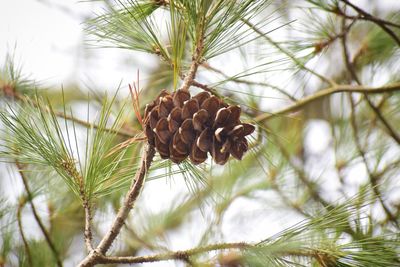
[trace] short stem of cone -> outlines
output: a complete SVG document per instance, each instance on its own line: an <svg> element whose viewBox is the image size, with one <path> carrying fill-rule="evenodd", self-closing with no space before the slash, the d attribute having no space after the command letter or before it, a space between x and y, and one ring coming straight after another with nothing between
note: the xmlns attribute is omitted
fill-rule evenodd
<svg viewBox="0 0 400 267"><path fill-rule="evenodd" d="M192 58L192 62L189 70L187 74L184 79L183 83L180 89L180 90L184 90L187 91L192 84L195 78L198 68L198 67L201 63L202 59L203 44L204 38L204 31L205 30L201 29L201 33L198 39Z"/></svg>

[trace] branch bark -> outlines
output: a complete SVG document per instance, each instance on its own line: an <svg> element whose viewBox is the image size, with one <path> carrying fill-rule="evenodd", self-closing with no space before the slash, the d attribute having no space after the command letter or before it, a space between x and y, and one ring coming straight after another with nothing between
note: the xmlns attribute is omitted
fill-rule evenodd
<svg viewBox="0 0 400 267"><path fill-rule="evenodd" d="M257 248L260 244L253 244L242 242L236 243L225 243L213 244L201 247L180 251L175 251L159 254L147 256L127 256L113 257L99 256L98 263L103 264L130 264L141 263L156 262L172 260L181 260L186 262L190 261L190 257L200 254L214 251L227 250L231 250L233 249L242 251L248 249L253 249ZM277 256L286 257L284 256L302 257L313 258L318 260L322 257L327 258L325 257L330 255L325 252L314 249L305 249L304 251L298 250L291 250L279 253L278 251L276 254Z"/></svg>
<svg viewBox="0 0 400 267"><path fill-rule="evenodd" d="M201 63L202 59L202 55L204 44L204 30L202 24L201 24L200 28L200 32L198 38L194 52L192 56L192 62L189 70L185 77L182 85L180 89L183 90L188 90L195 78L198 68Z"/></svg>
<svg viewBox="0 0 400 267"><path fill-rule="evenodd" d="M21 200L18 206L17 213L17 218L18 228L22 241L24 245L24 249L26 254L27 261L30 266L33 266L32 256L30 250L29 245L27 239L23 230L22 221L22 217L21 215L24 204L25 206L25 201L23 200Z"/></svg>
<svg viewBox="0 0 400 267"><path fill-rule="evenodd" d="M214 244L202 247L195 248L187 250L181 251L170 252L148 256L144 256L110 257L104 257L100 258L99 263L106 264L128 264L137 263L154 262L172 260L188 260L191 256L207 252L215 251L216 250L235 249L244 250L242 249L250 248L256 246L242 242L238 243L228 243Z"/></svg>
<svg viewBox="0 0 400 267"><path fill-rule="evenodd" d="M128 192L125 197L123 204L119 210L115 219L110 229L109 230L100 242L96 249L92 250L89 254L79 265L81 267L93 266L96 264L100 263L100 260L105 257L104 255L108 250L117 236L118 236L123 225L135 203L143 187L146 175L147 174L155 154L155 149L147 144L142 157L141 165L136 173L134 180Z"/></svg>
<svg viewBox="0 0 400 267"><path fill-rule="evenodd" d="M258 116L254 120L257 122L261 122L266 121L278 115L290 114L299 110L310 103L317 100L322 98L336 93L347 92L373 94L388 93L393 92L400 91L400 83L392 83L394 84L387 85L380 87L352 86L354 85L336 85L319 91L314 94L305 97L299 100L294 104L273 113L264 113Z"/></svg>
<svg viewBox="0 0 400 267"><path fill-rule="evenodd" d="M353 4L347 0L340 0L344 3L350 6L360 14L362 19L370 21L374 23L380 27L384 31L393 38L393 40L398 44L396 45L400 46L400 41L399 37L386 25L388 24L392 26L398 27L398 25L386 21L378 18L365 11L359 7Z"/></svg>
<svg viewBox="0 0 400 267"><path fill-rule="evenodd" d="M86 199L83 203L83 205L85 212L85 225L84 236L86 247L89 253L93 248L92 243L93 237L91 229L91 223L92 219L91 208L90 204Z"/></svg>

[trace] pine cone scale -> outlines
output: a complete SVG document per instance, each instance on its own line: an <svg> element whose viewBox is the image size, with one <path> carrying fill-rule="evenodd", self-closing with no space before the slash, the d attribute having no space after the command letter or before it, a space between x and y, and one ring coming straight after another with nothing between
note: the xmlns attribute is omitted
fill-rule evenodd
<svg viewBox="0 0 400 267"><path fill-rule="evenodd" d="M207 152L209 151L211 146L212 146L212 131L208 128L207 128L203 130L197 139L196 144L203 152Z"/></svg>
<svg viewBox="0 0 400 267"><path fill-rule="evenodd" d="M209 115L207 111L203 109L201 109L193 115L193 125L195 130L201 132L209 119Z"/></svg>

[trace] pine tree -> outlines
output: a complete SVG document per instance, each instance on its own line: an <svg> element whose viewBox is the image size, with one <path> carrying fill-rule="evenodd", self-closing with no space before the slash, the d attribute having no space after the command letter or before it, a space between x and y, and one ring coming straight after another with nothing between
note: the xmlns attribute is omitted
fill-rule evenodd
<svg viewBox="0 0 400 267"><path fill-rule="evenodd" d="M0 155L24 189L17 204L0 197L0 266L85 266L167 262L182 266L391 266L400 266L400 203L398 199L400 171L400 13L393 0L393 7L388 9L378 1L367 1L365 5L349 0L115 0L100 2L104 9L84 24L90 46L103 50L110 46L129 50L133 53L145 52L158 59L158 67L144 87L139 86L140 75L129 87L131 97L87 96L65 89L50 92L38 89L38 84L16 67L11 56L6 59L0 75L2 137ZM159 196L157 211L152 211L146 198L160 193L152 189L152 183L165 180L169 185L163 189L174 192L183 182L188 189L170 201ZM77 99L98 110L96 118L79 119L73 105ZM194 231L196 235L189 247L177 249L169 239L192 236ZM325 143L322 149L312 147L322 142L312 135L314 129L322 127ZM39 233L37 238L26 235L32 223ZM279 223L285 224L282 231L267 228ZM39 211L44 207L49 211L45 215ZM256 239L246 233L258 233Z"/></svg>

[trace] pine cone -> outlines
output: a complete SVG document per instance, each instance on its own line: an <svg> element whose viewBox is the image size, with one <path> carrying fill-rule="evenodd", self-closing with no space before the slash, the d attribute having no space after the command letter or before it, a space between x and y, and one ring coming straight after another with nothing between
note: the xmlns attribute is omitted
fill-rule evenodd
<svg viewBox="0 0 400 267"><path fill-rule="evenodd" d="M155 147L162 158L171 160L176 163L180 163L188 157L195 164L199 164L205 161L209 152L216 163L222 165L226 163L231 155L237 159L241 160L244 154L248 149L248 144L245 136L249 135L256 129L253 125L240 122L240 116L241 110L239 106L232 106L225 103L216 96L212 96L207 92L202 92L192 97L188 91L178 90L170 94L164 89L152 103L146 105L144 117L145 131L149 144Z"/></svg>

